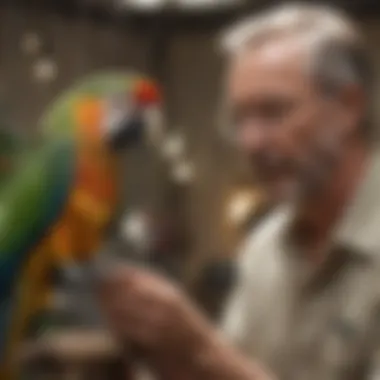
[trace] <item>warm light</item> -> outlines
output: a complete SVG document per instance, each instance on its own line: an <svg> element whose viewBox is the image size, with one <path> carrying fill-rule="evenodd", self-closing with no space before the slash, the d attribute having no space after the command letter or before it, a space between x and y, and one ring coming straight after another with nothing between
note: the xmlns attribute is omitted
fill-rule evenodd
<svg viewBox="0 0 380 380"><path fill-rule="evenodd" d="M227 206L227 213L226 217L228 222L234 225L239 225L245 221L254 210L259 202L257 195L251 190L242 190L244 191L239 191L233 195L229 202Z"/></svg>
<svg viewBox="0 0 380 380"><path fill-rule="evenodd" d="M245 0L119 0L119 5L123 7L129 7L135 9L149 11L156 10L164 6L180 9L197 9L201 10L214 9L220 9L220 7L224 7L237 6L243 3Z"/></svg>
<svg viewBox="0 0 380 380"><path fill-rule="evenodd" d="M120 232L123 239L134 247L138 251L143 253L147 251L151 243L150 239L151 233L148 219L144 213L140 211L135 211L126 215L124 219L121 224L121 228Z"/></svg>
<svg viewBox="0 0 380 380"><path fill-rule="evenodd" d="M153 10L157 9L161 7L165 4L165 0L122 0L120 1L121 5L126 6L132 7L136 9L145 10Z"/></svg>
<svg viewBox="0 0 380 380"><path fill-rule="evenodd" d="M191 182L194 178L194 165L188 162L184 161L176 164L175 165L173 169L172 176L173 180L178 183L181 184L187 184Z"/></svg>
<svg viewBox="0 0 380 380"><path fill-rule="evenodd" d="M184 8L191 9L217 9L224 6L237 5L241 3L243 1L239 0L177 0L177 3Z"/></svg>
<svg viewBox="0 0 380 380"><path fill-rule="evenodd" d="M22 51L26 53L26 54L35 55L40 51L42 45L42 41L41 40L37 33L31 32L30 33L26 33L23 37L21 41L21 47Z"/></svg>
<svg viewBox="0 0 380 380"><path fill-rule="evenodd" d="M184 155L185 151L185 140L183 136L177 132L170 135L164 140L162 148L162 153L164 157L168 159L173 161L178 160Z"/></svg>
<svg viewBox="0 0 380 380"><path fill-rule="evenodd" d="M50 82L56 79L56 78L58 74L58 69L57 65L52 59L48 58L40 58L35 64L33 68L33 74L35 78L37 81L42 82Z"/></svg>

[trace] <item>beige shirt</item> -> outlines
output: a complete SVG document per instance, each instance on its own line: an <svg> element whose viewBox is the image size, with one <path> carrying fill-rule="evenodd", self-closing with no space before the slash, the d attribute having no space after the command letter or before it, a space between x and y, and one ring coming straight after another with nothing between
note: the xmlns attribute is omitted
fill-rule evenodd
<svg viewBox="0 0 380 380"><path fill-rule="evenodd" d="M374 155L355 196L338 225L335 232L328 263L317 272L302 261L302 255L295 255L295 248L288 243L287 232L294 212L290 206L279 207L259 225L242 248L239 258L239 279L226 309L223 325L226 335L249 356L262 361L282 380L343 380L380 379L380 155Z"/></svg>

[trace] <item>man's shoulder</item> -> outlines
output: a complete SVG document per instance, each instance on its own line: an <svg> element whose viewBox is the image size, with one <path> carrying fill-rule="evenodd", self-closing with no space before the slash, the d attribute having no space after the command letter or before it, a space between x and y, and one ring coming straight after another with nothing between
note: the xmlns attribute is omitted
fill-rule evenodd
<svg viewBox="0 0 380 380"><path fill-rule="evenodd" d="M240 268L252 268L264 260L267 260L274 257L281 248L286 230L292 215L292 209L288 206L281 206L276 208L263 218L263 219L249 234L243 243L238 253L238 260Z"/></svg>

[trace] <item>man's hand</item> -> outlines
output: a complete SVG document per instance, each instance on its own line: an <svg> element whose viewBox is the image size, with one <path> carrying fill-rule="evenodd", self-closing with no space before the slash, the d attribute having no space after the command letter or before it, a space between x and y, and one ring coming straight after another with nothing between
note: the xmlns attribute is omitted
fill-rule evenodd
<svg viewBox="0 0 380 380"><path fill-rule="evenodd" d="M158 275L136 268L126 266L118 268L101 286L101 300L107 317L112 328L126 340L135 343L142 348L150 351L161 350L190 350L199 348L207 338L206 320L195 309L179 289Z"/></svg>
<svg viewBox="0 0 380 380"><path fill-rule="evenodd" d="M149 358L150 362L161 374L162 378L170 379L247 380L263 380L268 378L258 367L244 359L231 347L226 344L212 327L178 288L164 279L152 273L128 266L119 268L103 282L100 293L104 310L111 326L120 338L142 350Z"/></svg>

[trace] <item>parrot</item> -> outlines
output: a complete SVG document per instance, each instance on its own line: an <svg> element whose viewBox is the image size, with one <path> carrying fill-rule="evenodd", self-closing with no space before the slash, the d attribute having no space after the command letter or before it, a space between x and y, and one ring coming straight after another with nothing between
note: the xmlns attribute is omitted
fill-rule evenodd
<svg viewBox="0 0 380 380"><path fill-rule="evenodd" d="M4 130L0 131L0 238L0 380L11 380L20 378L17 359L21 344L25 340L33 320L48 306L52 296L53 273L56 268L66 267L75 262L86 262L92 259L105 236L108 226L117 210L121 197L122 151L138 143L162 126L162 102L158 85L150 78L137 73L105 71L93 74L83 78L56 98L37 123L37 137L28 145L23 140L19 149L16 139Z"/></svg>

